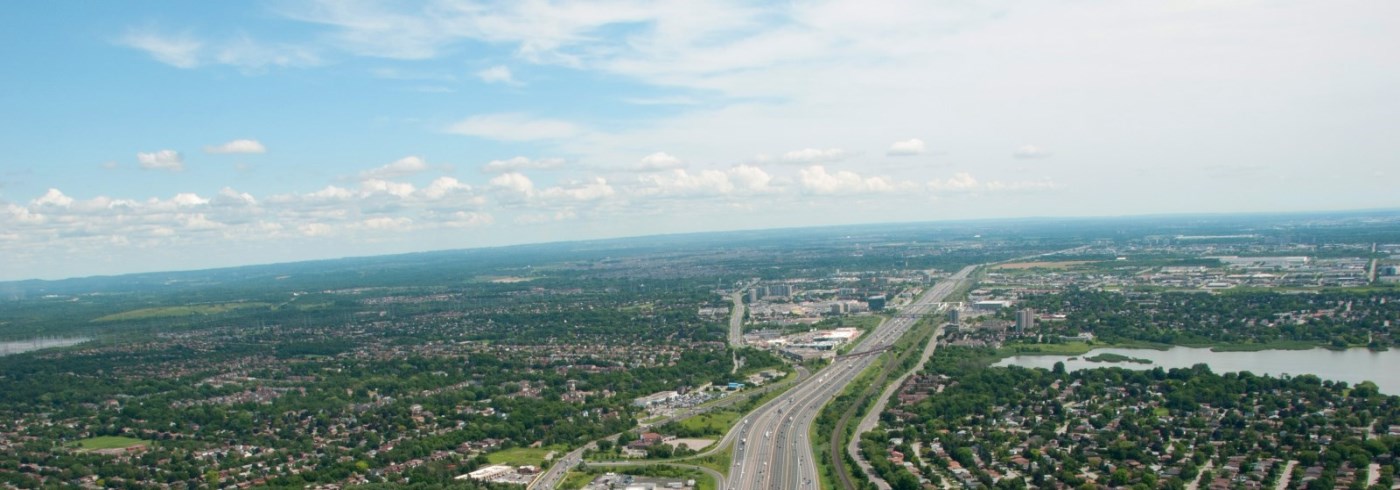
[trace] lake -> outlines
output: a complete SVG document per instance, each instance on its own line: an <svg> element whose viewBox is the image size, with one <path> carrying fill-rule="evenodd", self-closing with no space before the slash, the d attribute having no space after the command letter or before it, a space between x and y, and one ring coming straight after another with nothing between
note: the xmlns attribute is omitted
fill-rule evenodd
<svg viewBox="0 0 1400 490"><path fill-rule="evenodd" d="M1375 382L1383 393L1400 396L1400 350L1394 349L1378 352L1360 348L1337 351L1321 348L1306 350L1272 350L1252 352L1214 352L1207 348L1174 347L1168 350L1107 348L1097 349L1074 360L1068 360L1072 356L1048 355L1016 356L1000 360L995 366L1013 365L1051 369L1056 362L1064 362L1067 370L1101 367L1120 367L1139 370L1161 367L1165 369L1184 368L1204 362L1216 373L1247 371L1259 375L1279 376L1284 374L1295 375L1310 374L1326 380L1344 381L1352 385L1367 380ZM1100 353L1113 353L1153 361L1149 364L1127 362L1111 363L1085 361L1084 357Z"/></svg>
<svg viewBox="0 0 1400 490"><path fill-rule="evenodd" d="M0 341L0 356L15 354L48 348L71 346L92 340L89 338L81 337L75 338L40 338L18 341Z"/></svg>

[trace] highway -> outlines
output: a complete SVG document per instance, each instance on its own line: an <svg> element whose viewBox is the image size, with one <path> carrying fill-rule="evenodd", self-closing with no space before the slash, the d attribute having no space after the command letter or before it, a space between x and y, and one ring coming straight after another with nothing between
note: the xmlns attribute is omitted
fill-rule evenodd
<svg viewBox="0 0 1400 490"><path fill-rule="evenodd" d="M745 305L742 297L744 292L748 288L744 288L732 293L730 299L733 303L729 326L728 344L732 347L737 348L743 345L742 325L745 313Z"/></svg>
<svg viewBox="0 0 1400 490"><path fill-rule="evenodd" d="M552 466L540 476L527 485L527 489L554 489L562 482L568 471L580 462L585 451L589 449L596 449L596 441L580 447L553 461ZM615 441L619 435L612 435L608 439Z"/></svg>
<svg viewBox="0 0 1400 490"><path fill-rule="evenodd" d="M877 356L853 356L839 359L791 389L752 412L736 425L722 442L735 441L734 459L723 488L737 490L762 489L816 489L818 485L811 445L807 438L812 423L821 407L845 388ZM941 301L955 290L976 267L969 266L930 288L893 318L879 325L864 337L852 352L858 353L889 346L910 329L920 318L936 309Z"/></svg>
<svg viewBox="0 0 1400 490"><path fill-rule="evenodd" d="M743 301L743 294L747 287L734 291L729 298L733 304L729 325L728 344L734 350L731 352L733 367L731 373L737 373L742 367L737 350L743 343L742 325L745 314L745 305Z"/></svg>

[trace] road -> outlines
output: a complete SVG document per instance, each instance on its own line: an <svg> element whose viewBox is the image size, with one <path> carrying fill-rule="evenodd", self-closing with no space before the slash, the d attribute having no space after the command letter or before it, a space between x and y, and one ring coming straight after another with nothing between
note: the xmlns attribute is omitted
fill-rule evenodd
<svg viewBox="0 0 1400 490"><path fill-rule="evenodd" d="M752 412L727 435L726 440L738 439L729 476L722 488L738 490L763 489L816 489L818 485L811 445L806 438L817 413L824 404L839 393L878 356L859 356L837 360L808 379ZM864 337L852 352L862 352L890 345L912 327L921 317L937 308L939 302L954 291L976 267L969 266L932 287L890 320L883 323Z"/></svg>
<svg viewBox="0 0 1400 490"><path fill-rule="evenodd" d="M568 453L561 458L556 458L553 463L547 471L527 485L527 489L554 489L562 482L568 471L579 463L586 449L596 449L596 443L592 442ZM616 440L617 435L613 435L611 439Z"/></svg>
<svg viewBox="0 0 1400 490"><path fill-rule="evenodd" d="M741 288L731 294L730 299L733 303L729 325L729 331L728 340L729 346L735 350L732 354L733 367L731 373L737 373L741 367L740 361L737 354L737 349L743 345L742 326L745 313L745 305L743 301L743 293L748 288Z"/></svg>
<svg viewBox="0 0 1400 490"><path fill-rule="evenodd" d="M742 296L747 287L731 293L730 299L733 303L729 325L729 331L728 342L731 347L737 348L743 345L742 326L745 313L745 305Z"/></svg>

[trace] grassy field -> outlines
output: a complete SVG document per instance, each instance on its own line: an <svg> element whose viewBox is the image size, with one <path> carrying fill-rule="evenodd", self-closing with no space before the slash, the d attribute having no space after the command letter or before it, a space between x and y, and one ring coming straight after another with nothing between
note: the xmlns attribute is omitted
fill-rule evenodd
<svg viewBox="0 0 1400 490"><path fill-rule="evenodd" d="M544 461L546 455L552 451L561 456L567 452L567 448L556 446L533 448L520 447L503 450L487 454L488 461L492 464L505 464L514 466L529 465L540 466Z"/></svg>
<svg viewBox="0 0 1400 490"><path fill-rule="evenodd" d="M126 448L147 442L142 440L133 438L117 436L101 436L81 440L76 443L80 448L87 450L98 450L103 449Z"/></svg>
<svg viewBox="0 0 1400 490"><path fill-rule="evenodd" d="M175 306L146 308L128 311L104 316L91 320L95 322L106 322L157 318L178 317L219 314L241 309L258 308L266 308L271 306L267 303L243 302L228 303L201 305Z"/></svg>
<svg viewBox="0 0 1400 490"><path fill-rule="evenodd" d="M679 424L686 429L692 430L705 435L722 435L726 433L742 415L738 412L727 410L717 410L688 418L680 421Z"/></svg>
<svg viewBox="0 0 1400 490"><path fill-rule="evenodd" d="M581 489L595 478L594 474L571 470L566 475L563 481L560 483L559 488L567 490L574 490Z"/></svg>
<svg viewBox="0 0 1400 490"><path fill-rule="evenodd" d="M708 456L692 458L684 458L678 461L688 464L709 468L717 471L726 477L729 476L729 470L732 463L733 453L734 448L732 444L724 449Z"/></svg>

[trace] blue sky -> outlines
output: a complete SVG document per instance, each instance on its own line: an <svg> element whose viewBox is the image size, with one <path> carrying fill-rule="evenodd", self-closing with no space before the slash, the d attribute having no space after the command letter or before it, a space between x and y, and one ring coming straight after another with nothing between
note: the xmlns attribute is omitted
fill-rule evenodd
<svg viewBox="0 0 1400 490"><path fill-rule="evenodd" d="M875 2L519 1L499 3L445 0L421 2L28 2L10 5L0 23L0 149L0 279L51 278L658 233L873 222L1005 217L1388 208L1400 205L1395 188L1400 120L1400 35L1390 24L1400 5L1389 1L1293 2Z"/></svg>

